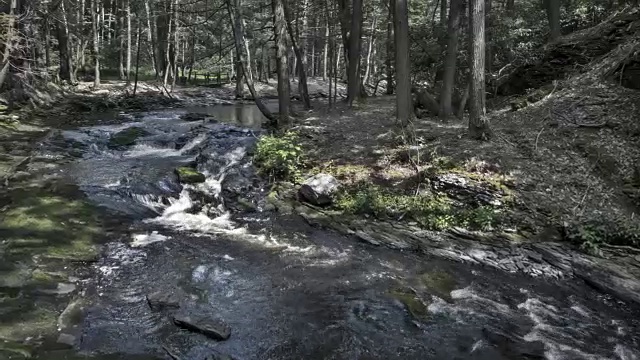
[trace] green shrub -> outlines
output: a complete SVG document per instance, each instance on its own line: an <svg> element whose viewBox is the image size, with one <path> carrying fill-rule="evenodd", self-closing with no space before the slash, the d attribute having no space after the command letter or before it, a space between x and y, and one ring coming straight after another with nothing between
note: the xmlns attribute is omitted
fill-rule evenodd
<svg viewBox="0 0 640 360"><path fill-rule="evenodd" d="M566 225L564 230L566 239L578 245L584 250L593 254L599 254L601 246L604 244L639 247L640 245L640 224L636 221L631 220L620 217L614 218L580 219Z"/></svg>
<svg viewBox="0 0 640 360"><path fill-rule="evenodd" d="M256 152L254 158L255 163L260 173L269 177L273 180L284 180L296 182L300 180L300 167L302 162L303 152L298 140L298 135L292 131L279 136L275 135L270 135L262 137L258 142Z"/></svg>
<svg viewBox="0 0 640 360"><path fill-rule="evenodd" d="M467 209L455 207L451 199L443 195L413 195L394 193L387 189L371 184L361 183L351 187L345 188L338 194L335 207L347 213L354 214L368 214L379 218L406 219L413 219L427 229L442 230L456 226L460 226L483 230L491 229L497 220L493 209L482 207L475 209Z"/></svg>

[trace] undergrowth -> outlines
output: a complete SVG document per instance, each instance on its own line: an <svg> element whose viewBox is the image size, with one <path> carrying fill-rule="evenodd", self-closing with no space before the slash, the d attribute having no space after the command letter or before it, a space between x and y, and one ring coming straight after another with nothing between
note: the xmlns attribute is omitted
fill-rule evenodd
<svg viewBox="0 0 640 360"><path fill-rule="evenodd" d="M433 230L443 230L453 227L462 227L480 230L490 230L499 224L498 214L494 209L487 207L468 208L454 204L452 200L444 195L412 195L395 193L382 187L362 182L351 187L342 189L337 196L335 203L336 208L350 214L372 215L378 218L405 219L412 219L425 228Z"/></svg>
<svg viewBox="0 0 640 360"><path fill-rule="evenodd" d="M267 176L273 181L277 181L282 180L286 181L299 182L301 178L301 167L303 159L303 151L300 145L297 132L288 132L281 135L269 135L261 137L258 142L254 160L256 167L261 174Z"/></svg>
<svg viewBox="0 0 640 360"><path fill-rule="evenodd" d="M585 251L595 254L600 254L602 245L627 246L640 247L640 224L637 220L635 221L620 217L611 219L603 218L579 219L565 225L564 231L565 238L573 243L578 245Z"/></svg>

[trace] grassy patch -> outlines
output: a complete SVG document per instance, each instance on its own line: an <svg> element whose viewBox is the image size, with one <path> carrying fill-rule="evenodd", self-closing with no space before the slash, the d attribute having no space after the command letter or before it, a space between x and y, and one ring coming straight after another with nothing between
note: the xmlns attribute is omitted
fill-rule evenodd
<svg viewBox="0 0 640 360"><path fill-rule="evenodd" d="M395 219L408 218L418 222L425 228L435 230L444 230L455 226L468 227L475 229L487 230L495 226L498 221L498 214L492 209L487 207L467 208L454 203L451 199L444 195L424 194L412 195L394 192L389 189L366 183L360 183L350 187L345 187L339 192L335 204L336 208L350 214L372 215L379 218L388 218Z"/></svg>

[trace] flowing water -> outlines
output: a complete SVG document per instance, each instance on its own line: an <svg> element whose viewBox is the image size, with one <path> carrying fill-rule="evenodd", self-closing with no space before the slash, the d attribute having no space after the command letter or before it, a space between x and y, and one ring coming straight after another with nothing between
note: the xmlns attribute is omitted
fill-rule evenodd
<svg viewBox="0 0 640 360"><path fill-rule="evenodd" d="M640 310L595 291L575 279L536 278L437 258L375 247L335 233L311 227L298 218L265 210L265 183L254 174L249 157L259 134L257 113L235 106L206 111L223 122L179 120L184 110L171 110L145 113L124 124L83 128L62 133L67 140L88 144L82 157L65 168L66 175L95 203L128 219L120 235L110 240L95 267L95 277L85 293L93 302L83 321L78 349L80 353L142 355L168 360L165 347L182 359L204 359L213 354L227 354L239 359L640 359ZM219 342L176 328L167 312L150 310L145 296L156 291L178 294L183 308L223 320L233 329L230 339ZM107 144L111 135L130 126L142 127L148 133L126 149L110 149ZM180 185L173 172L176 166L196 166L207 178L202 184ZM255 209L239 211L238 200L255 204Z"/></svg>

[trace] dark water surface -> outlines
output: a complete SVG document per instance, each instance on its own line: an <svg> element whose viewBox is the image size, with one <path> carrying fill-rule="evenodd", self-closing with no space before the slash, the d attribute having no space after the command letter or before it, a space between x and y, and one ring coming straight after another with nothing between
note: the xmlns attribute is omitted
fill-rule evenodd
<svg viewBox="0 0 640 360"><path fill-rule="evenodd" d="M537 278L372 246L332 232L312 228L298 218L264 210L266 186L255 174L248 159L255 143L261 119L254 106L233 106L208 107L205 112L221 122L179 120L186 110L166 110L147 113L122 125L90 127L62 133L66 138L90 145L82 157L64 170L92 201L131 220L123 226L121 234L107 244L85 295L93 302L84 321L78 350L82 354L119 354L169 359L164 346L182 359L204 359L213 354L227 354L239 359L640 359L640 310L595 291L575 279L553 279ZM219 342L176 328L167 311L151 311L146 301L146 295L157 291L177 293L184 309L224 320L233 329L230 339ZM127 149L111 149L107 146L111 134L131 126L143 127L149 133ZM193 164L208 177L205 183L181 186L173 173L174 168ZM256 211L233 211L239 200L255 203Z"/></svg>

